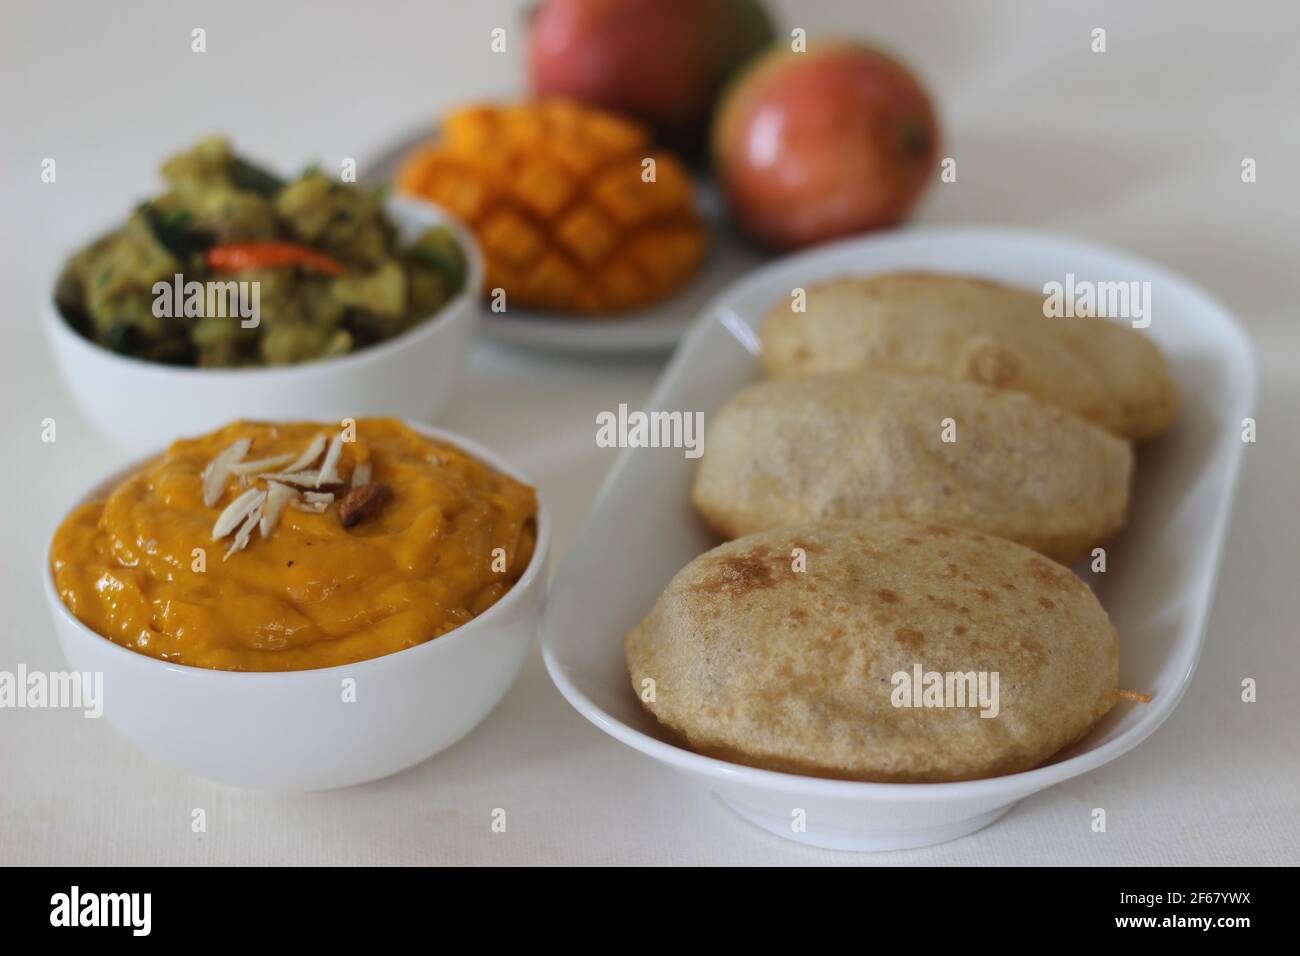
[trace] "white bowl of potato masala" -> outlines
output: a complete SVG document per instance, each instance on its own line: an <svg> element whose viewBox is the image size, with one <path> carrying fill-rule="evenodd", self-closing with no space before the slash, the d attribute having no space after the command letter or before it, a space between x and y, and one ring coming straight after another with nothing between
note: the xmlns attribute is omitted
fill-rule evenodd
<svg viewBox="0 0 1300 956"><path fill-rule="evenodd" d="M342 423L235 422L203 437L178 440L162 453L100 483L74 507L53 535L44 579L56 634L74 671L103 674L102 711L112 725L141 749L202 777L245 788L298 791L338 788L384 777L423 761L466 735L495 707L518 675L544 605L549 524L533 486L495 454L457 435L393 419L361 419Z"/></svg>
<svg viewBox="0 0 1300 956"><path fill-rule="evenodd" d="M324 419L384 414L421 419L433 415L455 388L480 317L481 257L472 234L437 206L415 199L389 198L311 167L295 179L284 179L235 153L226 141L212 138L169 160L162 167L168 190L138 205L119 227L78 248L61 263L42 307L47 332L64 379L89 420L115 444L140 453L156 447L160 436L201 434L239 418Z"/></svg>

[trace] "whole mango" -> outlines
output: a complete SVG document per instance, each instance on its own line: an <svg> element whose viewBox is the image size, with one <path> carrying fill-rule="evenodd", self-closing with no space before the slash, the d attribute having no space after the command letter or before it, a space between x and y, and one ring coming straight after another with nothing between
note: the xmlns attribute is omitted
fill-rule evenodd
<svg viewBox="0 0 1300 956"><path fill-rule="evenodd" d="M659 141L689 155L703 148L709 116L718 94L730 75L744 62L767 47L775 38L771 21L759 0L542 0L531 20L529 69L535 95L566 97L623 113L649 124Z"/></svg>
<svg viewBox="0 0 1300 956"><path fill-rule="evenodd" d="M902 222L935 175L940 139L938 123L930 97L912 72L898 60L878 50L851 42L823 44L798 53L781 48L760 58L739 76L721 101L711 134L715 167L732 214L746 233L767 247L786 250Z"/></svg>

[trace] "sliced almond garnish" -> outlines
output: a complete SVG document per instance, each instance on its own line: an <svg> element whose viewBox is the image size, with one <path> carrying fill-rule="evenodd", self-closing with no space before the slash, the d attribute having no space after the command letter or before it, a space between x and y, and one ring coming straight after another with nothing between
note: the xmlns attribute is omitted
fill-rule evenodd
<svg viewBox="0 0 1300 956"><path fill-rule="evenodd" d="M295 456L291 453L250 461L240 461L229 466L229 472L237 476L243 477L251 475L257 472L271 472L284 466L294 460Z"/></svg>
<svg viewBox="0 0 1300 956"><path fill-rule="evenodd" d="M260 506L268 493L258 488L251 488L239 496L227 506L218 517L212 528L212 541L220 540L236 528L252 511Z"/></svg>
<svg viewBox="0 0 1300 956"><path fill-rule="evenodd" d="M276 482L268 482L268 493L259 525L262 538L268 537L277 526L286 504L298 495L296 489L284 484Z"/></svg>
<svg viewBox="0 0 1300 956"><path fill-rule="evenodd" d="M269 481L274 481L306 488L315 488L320 477L319 471L300 471L292 473L284 472L261 474L256 477ZM340 481L336 478L331 484L336 484Z"/></svg>
<svg viewBox="0 0 1300 956"><path fill-rule="evenodd" d="M248 515L236 534L234 541L223 557L223 561L227 560L235 553L242 550L247 546L253 529L258 525L262 512L262 505L260 501Z"/></svg>
<svg viewBox="0 0 1300 956"><path fill-rule="evenodd" d="M331 441L315 484L317 488L324 484L333 484L341 482L337 470L337 465L342 453L343 434L339 433Z"/></svg>
<svg viewBox="0 0 1300 956"><path fill-rule="evenodd" d="M343 528L349 528L373 516L393 497L393 489L387 484L368 483L352 489L343 499L339 506L339 518Z"/></svg>
<svg viewBox="0 0 1300 956"><path fill-rule="evenodd" d="M290 501L290 505L299 510L316 513L323 513L334 500L334 493L306 491Z"/></svg>
<svg viewBox="0 0 1300 956"><path fill-rule="evenodd" d="M316 490L324 486L338 486L344 483L338 472L344 437L342 432L330 440L328 433L318 433L301 454L284 453L252 461L243 461L253 444L250 438L241 439L219 454L202 472L204 502L209 508L219 502L229 477L235 477L243 491L219 515L212 528L212 540L220 540L235 531L235 537L223 561L246 547L255 528L260 528L262 537L269 537L279 523L287 506L310 512L323 513L335 499L333 492ZM370 485L371 465L367 460L356 467L351 478L353 493L364 491L351 505L346 527L376 512L392 494L390 487ZM323 453L324 459L319 470L307 470ZM255 478L266 482L266 490L250 486Z"/></svg>
<svg viewBox="0 0 1300 956"><path fill-rule="evenodd" d="M305 450L284 469L287 472L296 472L306 468L315 462L325 449L329 434L323 432L317 434Z"/></svg>
<svg viewBox="0 0 1300 956"><path fill-rule="evenodd" d="M230 473L230 466L242 460L251 448L252 440L246 437L238 440L215 457L203 471L201 477L204 503L206 507L213 507L220 499L224 490L226 480Z"/></svg>

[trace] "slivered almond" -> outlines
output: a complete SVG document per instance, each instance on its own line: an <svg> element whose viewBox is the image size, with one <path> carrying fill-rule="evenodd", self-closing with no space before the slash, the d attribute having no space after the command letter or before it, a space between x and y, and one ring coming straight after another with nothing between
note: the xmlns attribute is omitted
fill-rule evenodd
<svg viewBox="0 0 1300 956"><path fill-rule="evenodd" d="M220 499L224 490L226 480L230 473L230 466L242 460L251 448L252 440L246 437L238 440L220 453L210 462L201 474L204 507L213 507Z"/></svg>
<svg viewBox="0 0 1300 956"><path fill-rule="evenodd" d="M324 484L333 484L341 482L337 470L337 465L342 453L343 434L339 433L331 441L315 484L317 488Z"/></svg>
<svg viewBox="0 0 1300 956"><path fill-rule="evenodd" d="M298 496L297 490L287 485L276 482L268 482L268 492L262 516L259 525L262 538L268 537L278 524L285 506L292 499Z"/></svg>
<svg viewBox="0 0 1300 956"><path fill-rule="evenodd" d="M299 510L317 513L323 513L334 500L334 493L305 491L298 497L291 500L289 504Z"/></svg>
<svg viewBox="0 0 1300 956"><path fill-rule="evenodd" d="M228 466L230 473L242 477L251 475L257 472L270 472L282 467L294 460L295 456L291 453L250 461L241 461Z"/></svg>
<svg viewBox="0 0 1300 956"><path fill-rule="evenodd" d="M260 506L268 493L258 488L251 488L239 496L227 506L217 518L212 529L212 541L220 540L236 528L252 511Z"/></svg>
<svg viewBox="0 0 1300 956"><path fill-rule="evenodd" d="M389 485L372 482L353 488L342 500L339 506L339 518L343 528L349 528L373 516L393 497L393 490Z"/></svg>
<svg viewBox="0 0 1300 956"><path fill-rule="evenodd" d="M292 473L282 472L276 473L260 474L256 477L269 481L274 481L306 488L315 488L320 475L315 471L300 471ZM332 484L341 483L336 479Z"/></svg>
<svg viewBox="0 0 1300 956"><path fill-rule="evenodd" d="M329 434L323 432L317 434L305 450L284 469L287 472L296 472L304 469L316 461L325 449Z"/></svg>
<svg viewBox="0 0 1300 956"><path fill-rule="evenodd" d="M350 481L351 487L355 488L370 483L372 478L372 466L371 461L367 460L358 463L353 470Z"/></svg>
<svg viewBox="0 0 1300 956"><path fill-rule="evenodd" d="M223 561L228 560L233 554L244 549L248 544L252 531L259 523L262 512L262 503L259 502L247 516L244 522L240 527L230 547L224 555Z"/></svg>

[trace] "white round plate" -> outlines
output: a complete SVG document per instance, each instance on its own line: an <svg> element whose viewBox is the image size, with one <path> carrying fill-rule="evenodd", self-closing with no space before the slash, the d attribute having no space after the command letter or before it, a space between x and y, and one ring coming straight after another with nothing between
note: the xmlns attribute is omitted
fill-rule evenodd
<svg viewBox="0 0 1300 956"><path fill-rule="evenodd" d="M481 331L490 338L512 345L543 350L597 354L661 352L672 350L701 309L731 282L765 261L763 255L740 240L728 223L721 198L710 179L696 178L697 200L700 211L713 232L713 247L700 273L682 291L651 307L606 318L595 318L515 309L501 315L485 312ZM402 157L414 147L436 135L436 128L431 126L418 135L408 136L362 165L361 183L374 186L392 181Z"/></svg>

